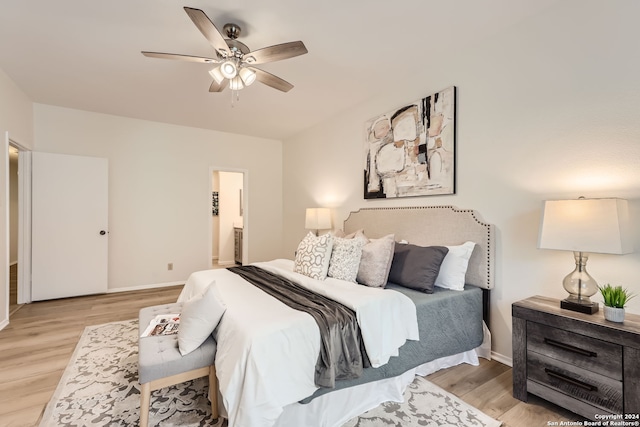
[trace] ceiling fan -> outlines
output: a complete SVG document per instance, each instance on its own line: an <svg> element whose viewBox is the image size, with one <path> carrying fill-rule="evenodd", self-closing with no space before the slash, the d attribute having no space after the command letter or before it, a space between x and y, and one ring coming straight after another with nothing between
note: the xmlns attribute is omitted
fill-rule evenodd
<svg viewBox="0 0 640 427"><path fill-rule="evenodd" d="M252 51L243 43L237 40L242 28L232 23L224 25L223 29L227 35L226 39L209 18L202 10L188 7L184 7L185 11L200 31L214 48L216 53L214 58L168 53L142 51L142 54L148 57L203 63L219 64L209 72L213 79L209 92L221 92L228 86L233 90L239 90L257 81L286 93L293 88L292 84L266 71L253 67L257 65L282 60L305 54L308 52L302 40L275 45Z"/></svg>

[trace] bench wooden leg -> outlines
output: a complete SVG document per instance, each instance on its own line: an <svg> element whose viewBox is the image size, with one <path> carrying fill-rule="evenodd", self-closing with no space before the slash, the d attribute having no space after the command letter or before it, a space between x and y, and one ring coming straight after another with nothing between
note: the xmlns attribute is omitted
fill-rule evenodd
<svg viewBox="0 0 640 427"><path fill-rule="evenodd" d="M211 405L212 417L215 419L219 418L218 399L218 387L215 366L211 365L209 373L209 393L211 401Z"/></svg>
<svg viewBox="0 0 640 427"><path fill-rule="evenodd" d="M148 427L150 404L150 397L151 391L166 387L186 381L204 376L208 374L211 403L211 408L213 419L219 418L218 398L218 384L216 374L215 366L211 365L210 367L200 368L196 370L187 372L164 378L160 378L156 380L142 384L140 384L141 388L140 395L140 427Z"/></svg>
<svg viewBox="0 0 640 427"><path fill-rule="evenodd" d="M140 420L139 427L147 427L149 418L150 394L151 392L150 387L150 383L141 384L140 405Z"/></svg>

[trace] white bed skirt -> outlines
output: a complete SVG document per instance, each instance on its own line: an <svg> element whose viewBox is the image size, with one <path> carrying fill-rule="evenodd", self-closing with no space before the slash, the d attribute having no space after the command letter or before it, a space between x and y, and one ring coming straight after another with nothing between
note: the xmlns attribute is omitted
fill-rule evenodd
<svg viewBox="0 0 640 427"><path fill-rule="evenodd" d="M351 419L388 401L403 402L403 394L407 386L412 383L416 376L425 376L442 369L465 363L479 366L478 356L491 360L491 335L486 325L484 325L484 339L482 345L476 349L432 361L410 370L398 376L339 390L319 396L307 404L294 403L285 407L283 412L276 422L275 427L305 426L312 427L339 427Z"/></svg>
<svg viewBox="0 0 640 427"><path fill-rule="evenodd" d="M491 360L491 333L483 321L483 343L475 349L429 362L412 369L398 376L339 390L325 394L314 399L307 404L294 403L286 406L273 427L303 426L308 427L339 427L351 419L386 402L403 402L403 395L407 386L413 382L416 376L426 376L439 370L465 363L475 366L479 365L479 357ZM227 416L220 394L218 394L220 412L223 417Z"/></svg>

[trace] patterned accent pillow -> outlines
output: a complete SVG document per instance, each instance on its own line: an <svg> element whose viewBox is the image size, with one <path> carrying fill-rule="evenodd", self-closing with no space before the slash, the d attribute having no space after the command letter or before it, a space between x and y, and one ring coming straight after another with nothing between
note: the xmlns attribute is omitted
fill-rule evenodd
<svg viewBox="0 0 640 427"><path fill-rule="evenodd" d="M334 239L333 235L327 234L320 236L316 236L310 231L299 244L296 253L294 265L294 271L315 279L322 280L326 278L328 271Z"/></svg>
<svg viewBox="0 0 640 427"><path fill-rule="evenodd" d="M352 239L335 237L333 249L330 260L328 272L328 276L334 278L352 282L356 282L359 267L362 254L362 249L364 245L364 241L359 239Z"/></svg>

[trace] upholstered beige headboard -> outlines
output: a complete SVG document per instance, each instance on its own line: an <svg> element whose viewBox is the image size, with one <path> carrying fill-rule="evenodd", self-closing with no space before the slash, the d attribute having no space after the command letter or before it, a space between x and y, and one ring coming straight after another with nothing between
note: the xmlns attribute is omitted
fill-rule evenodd
<svg viewBox="0 0 640 427"><path fill-rule="evenodd" d="M349 233L362 229L367 237L378 238L393 233L396 241L405 240L412 244L423 246L443 245L458 245L470 240L477 243L470 259L466 277L466 283L486 289L492 289L494 285L495 239L494 226L482 221L476 211L468 209L458 209L452 206L426 206L424 207L375 208L364 208L350 214L344 223L344 232Z"/></svg>

